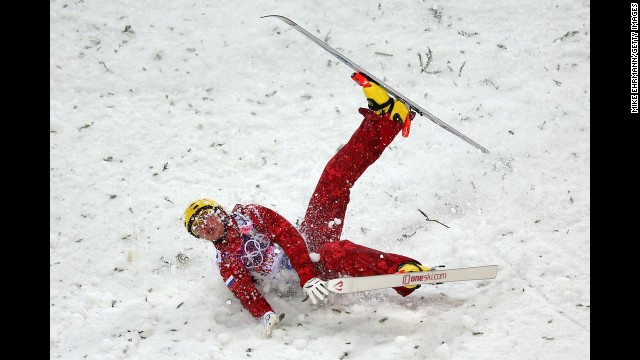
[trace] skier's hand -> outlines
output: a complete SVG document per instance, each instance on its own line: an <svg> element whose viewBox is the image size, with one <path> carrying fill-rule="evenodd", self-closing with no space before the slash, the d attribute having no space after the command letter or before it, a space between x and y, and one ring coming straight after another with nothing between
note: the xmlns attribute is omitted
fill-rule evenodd
<svg viewBox="0 0 640 360"><path fill-rule="evenodd" d="M280 323L285 316L284 312L279 315L272 311L269 311L263 315L262 320L263 328L263 332L266 337L270 337L275 326Z"/></svg>
<svg viewBox="0 0 640 360"><path fill-rule="evenodd" d="M329 293L329 291L326 287L326 282L316 277L314 277L306 282L303 287L304 295L303 302L310 298L314 305L318 303L318 300L324 300Z"/></svg>

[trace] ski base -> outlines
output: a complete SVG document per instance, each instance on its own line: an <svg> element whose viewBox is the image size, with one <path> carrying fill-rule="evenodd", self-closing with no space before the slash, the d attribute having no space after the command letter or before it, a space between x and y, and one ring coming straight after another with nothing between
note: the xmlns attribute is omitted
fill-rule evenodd
<svg viewBox="0 0 640 360"><path fill-rule="evenodd" d="M376 83L397 99L406 104L409 108L422 116L425 116L433 122L468 143L485 153L490 153L487 149L482 146L446 123L391 87L339 52L303 28L293 21L281 15L265 15L260 18L273 17L281 20L296 30L301 33L355 71L365 75L370 80Z"/></svg>
<svg viewBox="0 0 640 360"><path fill-rule="evenodd" d="M329 280L327 283L327 289L335 293L349 293L387 288L425 284L431 284L460 281L493 279L497 277L498 265L489 265L485 266L462 268L458 268L443 270L434 270L423 272L416 272L369 276L340 278Z"/></svg>

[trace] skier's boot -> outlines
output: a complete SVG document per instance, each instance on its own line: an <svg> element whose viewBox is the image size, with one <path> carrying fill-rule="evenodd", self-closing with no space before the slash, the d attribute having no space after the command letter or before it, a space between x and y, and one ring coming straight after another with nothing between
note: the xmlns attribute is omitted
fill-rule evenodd
<svg viewBox="0 0 640 360"><path fill-rule="evenodd" d="M396 273L405 273L414 272L429 271L432 269L430 268L425 266L416 261L410 261L399 264ZM407 288L412 289L416 289L420 287L422 285L411 285L409 286L404 286Z"/></svg>
<svg viewBox="0 0 640 360"><path fill-rule="evenodd" d="M369 81L363 74L357 72L352 74L352 79L358 83L362 88L368 103L368 108L377 114L383 116L390 113L390 119L394 120L400 123L404 123L409 113L409 110L403 102L391 98L385 90L373 81Z"/></svg>

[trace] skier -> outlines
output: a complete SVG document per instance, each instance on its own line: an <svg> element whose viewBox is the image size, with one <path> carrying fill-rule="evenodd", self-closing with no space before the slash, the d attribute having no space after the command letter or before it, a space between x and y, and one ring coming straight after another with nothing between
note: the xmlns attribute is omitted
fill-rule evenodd
<svg viewBox="0 0 640 360"><path fill-rule="evenodd" d="M212 242L217 250L217 259L222 277L229 289L247 310L262 323L264 334L269 338L273 329L284 317L284 313L276 314L271 306L256 287L256 281L287 269L295 269L304 293L303 302L310 298L314 305L325 299L329 292L326 287L326 280L347 276L355 277L431 270L414 259L393 253L387 253L340 239L351 188L368 167L375 162L400 131L409 133L406 125L410 122L409 111L405 104L389 96L385 90L357 72L351 76L363 89L369 109L359 108L359 113L365 117L350 139L327 163L311 198L303 221L299 230L283 217L269 208L255 204L238 204L229 212L212 199L199 199L189 205L184 214L184 224L190 235ZM411 294L419 285L393 288L403 297Z"/></svg>

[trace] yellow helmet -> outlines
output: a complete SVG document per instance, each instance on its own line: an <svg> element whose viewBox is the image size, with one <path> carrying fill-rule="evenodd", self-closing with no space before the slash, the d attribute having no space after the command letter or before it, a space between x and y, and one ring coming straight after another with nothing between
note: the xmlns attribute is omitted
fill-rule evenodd
<svg viewBox="0 0 640 360"><path fill-rule="evenodd" d="M193 236L198 237L197 235L192 232L192 225L195 219L199 212L205 209L214 208L221 208L223 207L214 200L203 198L205 199L200 199L193 202L186 208L184 215L184 224L187 231Z"/></svg>

